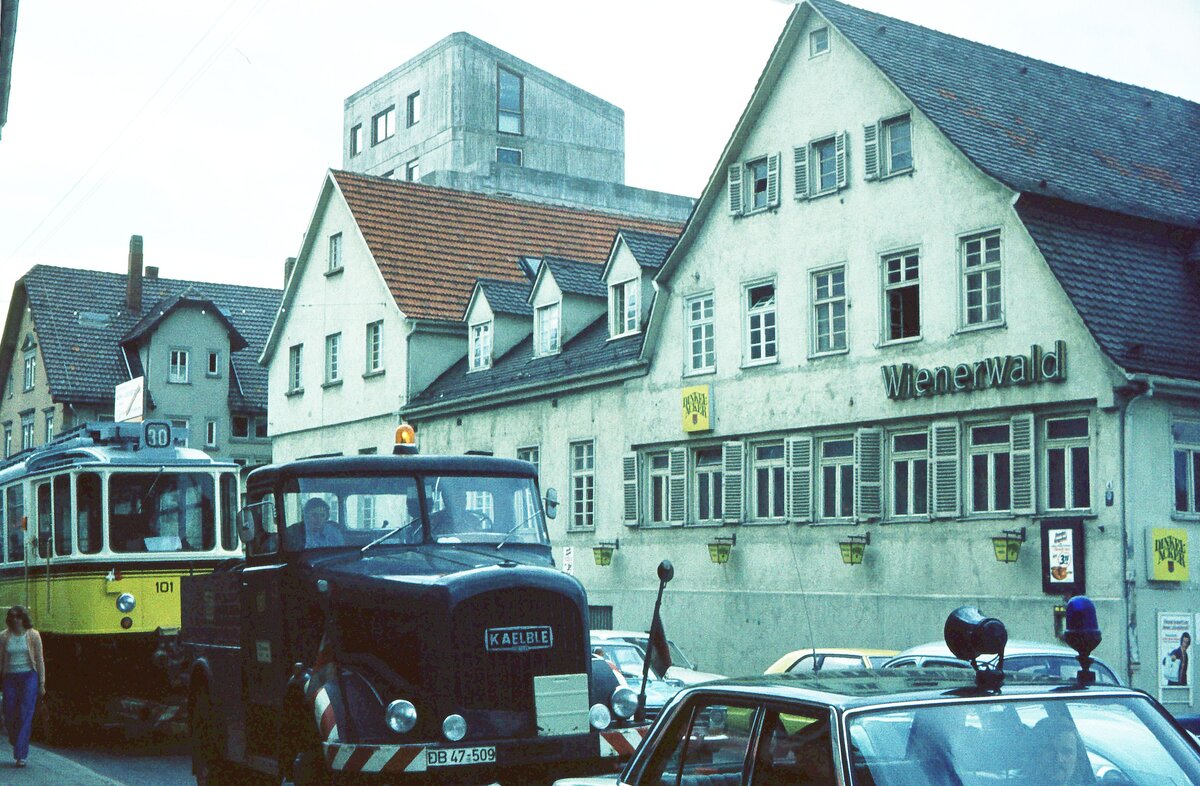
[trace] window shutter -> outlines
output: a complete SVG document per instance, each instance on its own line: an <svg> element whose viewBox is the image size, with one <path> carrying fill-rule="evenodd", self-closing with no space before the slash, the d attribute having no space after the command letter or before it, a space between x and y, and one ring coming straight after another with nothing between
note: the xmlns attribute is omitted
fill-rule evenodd
<svg viewBox="0 0 1200 786"><path fill-rule="evenodd" d="M847 187L848 181L847 151L848 149L848 135L844 132L838 134L835 138L835 156L837 188L842 189Z"/></svg>
<svg viewBox="0 0 1200 786"><path fill-rule="evenodd" d="M729 200L729 212L733 215L742 215L743 209L742 163L735 163L728 168L729 176L728 194Z"/></svg>
<svg viewBox="0 0 1200 786"><path fill-rule="evenodd" d="M931 513L933 518L957 517L960 513L960 502L961 496L959 487L960 461L960 425L955 421L940 421L932 424L931 481L932 488Z"/></svg>
<svg viewBox="0 0 1200 786"><path fill-rule="evenodd" d="M866 124L864 128L864 152L865 180L876 180L880 177L879 168L878 143L879 129L878 124Z"/></svg>
<svg viewBox="0 0 1200 786"><path fill-rule="evenodd" d="M767 197L768 205L776 208L779 204L779 178L780 154L775 154L768 157L767 162Z"/></svg>
<svg viewBox="0 0 1200 786"><path fill-rule="evenodd" d="M785 439L785 510L788 520L796 523L812 521L812 462L813 440L809 437L797 437Z"/></svg>
<svg viewBox="0 0 1200 786"><path fill-rule="evenodd" d="M794 147L794 195L796 199L807 199L808 195L808 178L807 174L808 154L808 150L807 146Z"/></svg>
<svg viewBox="0 0 1200 786"><path fill-rule="evenodd" d="M743 457L744 449L741 442L724 442L723 447L723 520L727 523L740 523L742 516L743 488Z"/></svg>
<svg viewBox="0 0 1200 786"><path fill-rule="evenodd" d="M686 486L687 466L687 452L685 448L674 448L669 451L670 490L669 513L669 521L674 524L684 524L687 506Z"/></svg>
<svg viewBox="0 0 1200 786"><path fill-rule="evenodd" d="M1034 416L1030 413L1012 417L1010 424L1011 471L1011 504L1013 513L1024 514L1031 514L1035 512L1034 480L1035 476L1034 445Z"/></svg>
<svg viewBox="0 0 1200 786"><path fill-rule="evenodd" d="M883 434L880 428L861 428L855 432L855 489L854 494L855 515L858 521L878 520L882 515L882 456Z"/></svg>
<svg viewBox="0 0 1200 786"><path fill-rule="evenodd" d="M636 526L639 522L638 506L639 476L638 456L635 452L623 455L623 460L624 523L629 526Z"/></svg>

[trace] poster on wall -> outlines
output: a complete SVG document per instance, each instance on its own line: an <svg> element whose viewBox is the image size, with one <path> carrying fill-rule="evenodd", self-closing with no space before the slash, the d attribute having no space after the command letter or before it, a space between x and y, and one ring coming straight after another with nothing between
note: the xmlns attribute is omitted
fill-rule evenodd
<svg viewBox="0 0 1200 786"><path fill-rule="evenodd" d="M1085 570L1083 524L1082 519L1046 519L1041 522L1042 570L1043 591L1048 594L1067 596L1085 593Z"/></svg>
<svg viewBox="0 0 1200 786"><path fill-rule="evenodd" d="M563 546L562 571L570 575L574 575L574 550L573 546Z"/></svg>
<svg viewBox="0 0 1200 786"><path fill-rule="evenodd" d="M1195 617L1188 613L1158 612L1158 633L1159 699L1163 704L1192 704L1192 685L1191 642L1194 631Z"/></svg>

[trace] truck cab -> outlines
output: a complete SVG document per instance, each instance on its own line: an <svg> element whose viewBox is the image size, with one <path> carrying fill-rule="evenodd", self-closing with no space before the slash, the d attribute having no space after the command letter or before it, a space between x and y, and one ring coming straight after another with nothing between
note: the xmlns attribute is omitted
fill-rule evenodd
<svg viewBox="0 0 1200 786"><path fill-rule="evenodd" d="M247 557L209 575L183 582L183 639L194 651L190 695L195 772L200 783L235 782L245 767L305 784L347 777L384 782L537 783L546 772L596 767L606 712L596 711L589 697L590 654L586 594L578 580L554 568L546 526L557 500L552 491L542 500L534 468L529 463L483 456L408 455L313 458L260 468L249 474L240 529Z"/></svg>

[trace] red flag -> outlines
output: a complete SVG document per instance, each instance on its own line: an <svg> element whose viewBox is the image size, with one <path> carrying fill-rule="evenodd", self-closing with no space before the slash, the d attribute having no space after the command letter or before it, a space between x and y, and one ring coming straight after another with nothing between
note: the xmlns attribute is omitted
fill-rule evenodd
<svg viewBox="0 0 1200 786"><path fill-rule="evenodd" d="M673 665L667 639L664 630L660 615L656 609L649 635L649 651L647 655L651 667L660 677L664 677L667 670Z"/></svg>

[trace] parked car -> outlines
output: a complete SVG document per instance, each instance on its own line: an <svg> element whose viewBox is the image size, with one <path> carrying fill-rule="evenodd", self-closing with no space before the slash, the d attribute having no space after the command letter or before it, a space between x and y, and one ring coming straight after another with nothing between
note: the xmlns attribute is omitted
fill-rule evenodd
<svg viewBox="0 0 1200 786"><path fill-rule="evenodd" d="M636 694L641 692L643 669L645 656L642 650L635 645L621 640L600 640L592 638L592 652L606 661L616 670L629 688ZM649 719L656 718L667 701L685 684L681 680L665 679L651 668L647 673L645 708L645 717Z"/></svg>
<svg viewBox="0 0 1200 786"><path fill-rule="evenodd" d="M714 679L722 679L725 675L700 671L693 660L680 649L674 641L668 640L668 645L673 665L662 676L668 679L675 679L689 685ZM644 652L649 650L649 633L641 632L602 629L591 631L592 641L624 641L636 645Z"/></svg>
<svg viewBox="0 0 1200 786"><path fill-rule="evenodd" d="M766 669L766 674L797 673L810 673L824 670L865 669L879 668L891 657L897 655L897 650L845 648L807 648L789 652L778 659Z"/></svg>
<svg viewBox="0 0 1200 786"><path fill-rule="evenodd" d="M1149 694L1117 685L1097 683L1074 676L1068 681L1043 674L1003 673L985 667L978 672L954 668L839 670L717 681L682 689L670 702L619 776L562 779L556 786L775 786L801 784L849 786L976 786L980 784L1123 784L1127 786L1180 786L1200 783L1200 747ZM971 635L955 641L958 654L964 654L963 640L975 647L968 657L987 655L982 643L1004 640ZM734 709L752 714L753 722L736 729L727 722Z"/></svg>
<svg viewBox="0 0 1200 786"><path fill-rule="evenodd" d="M1056 679L1073 680L1079 668L1075 652L1068 647L1058 644L1018 640L1008 641L1005 649L1004 669L1007 674L1042 675ZM929 642L903 651L883 663L882 669L921 667L956 668L971 668L969 663L954 656L944 642ZM1100 683L1114 685L1123 684L1108 665L1097 659L1093 668Z"/></svg>

